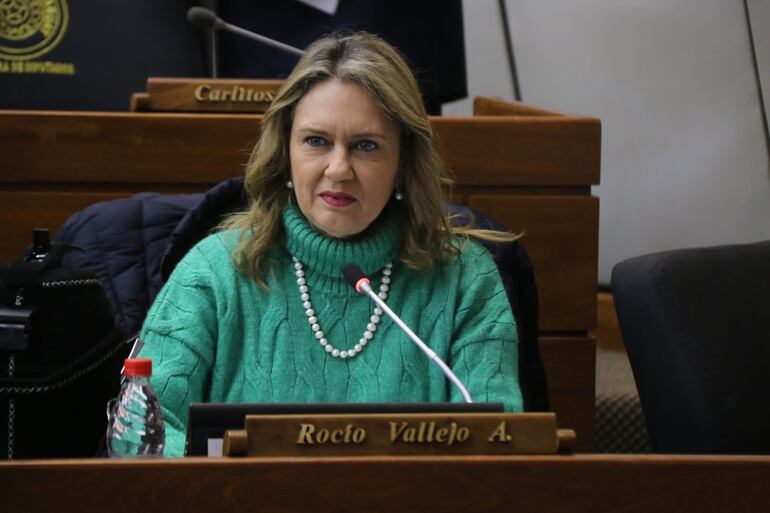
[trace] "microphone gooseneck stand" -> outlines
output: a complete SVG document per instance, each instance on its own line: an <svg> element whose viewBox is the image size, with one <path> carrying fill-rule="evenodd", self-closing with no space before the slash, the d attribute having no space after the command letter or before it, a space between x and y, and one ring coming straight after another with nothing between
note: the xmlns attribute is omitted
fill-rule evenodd
<svg viewBox="0 0 770 513"><path fill-rule="evenodd" d="M342 270L343 274L350 285L354 287L356 291L365 293L397 324L434 364L436 364L461 393L466 403L473 403L472 397L465 386L441 358L410 329L388 306L372 289L370 281L357 265L350 263L344 266Z"/></svg>
<svg viewBox="0 0 770 513"><path fill-rule="evenodd" d="M245 29L228 23L218 17L214 11L201 7L191 7L187 13L187 18L190 23L202 29L221 30L226 30L269 46L301 57L305 52L300 49ZM215 60L213 66L217 65Z"/></svg>

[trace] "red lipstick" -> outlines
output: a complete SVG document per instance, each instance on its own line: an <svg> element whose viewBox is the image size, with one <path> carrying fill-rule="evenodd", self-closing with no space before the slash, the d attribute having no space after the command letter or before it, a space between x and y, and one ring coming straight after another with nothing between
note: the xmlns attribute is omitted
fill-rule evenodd
<svg viewBox="0 0 770 513"><path fill-rule="evenodd" d="M343 192L323 191L319 196L329 205L335 207L344 207L348 206L352 204L356 201L355 197L349 194Z"/></svg>

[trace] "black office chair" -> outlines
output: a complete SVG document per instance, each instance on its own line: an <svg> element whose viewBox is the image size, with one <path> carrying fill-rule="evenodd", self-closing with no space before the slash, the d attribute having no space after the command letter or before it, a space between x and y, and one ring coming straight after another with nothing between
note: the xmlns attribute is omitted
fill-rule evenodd
<svg viewBox="0 0 770 513"><path fill-rule="evenodd" d="M616 265L613 269L611 283L621 329L635 378L653 449L657 452L674 453L770 453L770 288L770 241L751 244L731 245L670 251L632 258Z"/></svg>

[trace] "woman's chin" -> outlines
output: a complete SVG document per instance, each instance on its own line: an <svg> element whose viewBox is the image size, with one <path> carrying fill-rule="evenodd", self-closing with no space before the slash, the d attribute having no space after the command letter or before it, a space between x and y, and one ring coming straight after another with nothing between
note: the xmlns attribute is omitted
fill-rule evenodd
<svg viewBox="0 0 770 513"><path fill-rule="evenodd" d="M319 232L330 238L343 239L351 239L363 234L375 219L370 219L368 215L360 209L334 209L325 208L320 212L314 212L306 216L311 225Z"/></svg>
<svg viewBox="0 0 770 513"><path fill-rule="evenodd" d="M330 238L343 239L351 238L357 236L365 230L366 226L358 226L358 223L351 223L346 220L336 219L335 220L327 221L313 222L311 219L310 223L317 231Z"/></svg>
<svg viewBox="0 0 770 513"><path fill-rule="evenodd" d="M338 239L349 239L354 238L362 233L366 229L342 229L336 228L338 229L319 229L319 231L328 237Z"/></svg>

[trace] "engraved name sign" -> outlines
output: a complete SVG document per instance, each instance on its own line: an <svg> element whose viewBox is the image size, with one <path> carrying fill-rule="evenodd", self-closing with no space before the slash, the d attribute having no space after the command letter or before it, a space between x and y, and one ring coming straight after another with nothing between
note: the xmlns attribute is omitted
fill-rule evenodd
<svg viewBox="0 0 770 513"><path fill-rule="evenodd" d="M326 456L442 454L552 454L569 448L574 440L574 433L569 430L558 430L555 413L501 414L497 413L389 414L248 415L245 421L245 430L227 431L224 454L234 456L298 456L307 455Z"/></svg>

